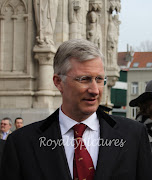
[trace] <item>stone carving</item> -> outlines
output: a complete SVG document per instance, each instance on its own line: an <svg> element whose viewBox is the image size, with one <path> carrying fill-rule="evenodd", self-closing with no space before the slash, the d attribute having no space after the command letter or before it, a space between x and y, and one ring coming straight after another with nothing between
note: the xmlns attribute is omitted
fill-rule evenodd
<svg viewBox="0 0 152 180"><path fill-rule="evenodd" d="M0 20L0 35L2 34L1 42L0 47L1 45L0 52L1 55L0 60L1 65L0 70L3 71L11 72L20 71L22 72L26 69L25 64L27 60L26 55L23 53L27 46L27 40L26 42L27 36L27 30L26 32L27 24L25 18L28 14L27 13L27 5L24 0L4 0L1 7L1 12L3 21ZM9 49L9 53L2 53L5 51L7 52ZM20 27L25 27L23 28ZM22 43L19 42L24 42Z"/></svg>
<svg viewBox="0 0 152 180"><path fill-rule="evenodd" d="M2 2L0 0L0 15L1 13Z"/></svg>
<svg viewBox="0 0 152 180"><path fill-rule="evenodd" d="M110 14L109 17L108 35L107 39L108 43L108 66L115 67L113 66L117 66L117 51L118 41L119 31L119 27L120 21L117 19L119 19L118 15L112 16L112 14Z"/></svg>
<svg viewBox="0 0 152 180"><path fill-rule="evenodd" d="M21 4L19 5L18 5L16 9L18 15L19 14L25 14L25 7Z"/></svg>
<svg viewBox="0 0 152 180"><path fill-rule="evenodd" d="M35 13L35 17L37 29L37 35L36 39L37 41L37 45L40 47L47 47L45 46L51 47L51 50L54 51L55 51L55 46L53 37L55 30L56 20L57 16L58 4L58 0L33 0Z"/></svg>
<svg viewBox="0 0 152 180"><path fill-rule="evenodd" d="M10 15L15 14L14 8L9 4L8 3L5 7L4 9L3 7L3 14L6 15Z"/></svg>
<svg viewBox="0 0 152 180"><path fill-rule="evenodd" d="M121 0L110 0L109 5L109 10L111 14L114 10L116 10L117 13L121 11Z"/></svg>
<svg viewBox="0 0 152 180"><path fill-rule="evenodd" d="M102 40L102 36L101 27L99 23L99 16L96 12L92 11L91 12L90 11L88 15L89 23L87 33L87 39L92 42L96 44L99 48L101 48Z"/></svg>
<svg viewBox="0 0 152 180"><path fill-rule="evenodd" d="M115 85L116 81L118 81L118 77L110 76L108 76L108 81L107 85L111 87Z"/></svg>
<svg viewBox="0 0 152 180"><path fill-rule="evenodd" d="M87 19L88 18L87 35L87 39L92 42L96 44L101 50L102 48L101 46L102 42L102 33L100 19L101 13L99 12L103 9L102 8L103 3L101 1L97 0L90 0L89 3L89 11L88 15Z"/></svg>
<svg viewBox="0 0 152 180"><path fill-rule="evenodd" d="M89 5L89 11L101 11L103 3L101 2L103 1L91 0L90 0Z"/></svg>
<svg viewBox="0 0 152 180"><path fill-rule="evenodd" d="M116 11L120 13L121 9L121 0L116 0Z"/></svg>
<svg viewBox="0 0 152 180"><path fill-rule="evenodd" d="M111 14L115 9L115 0L110 0L109 4L109 8L108 9L110 12Z"/></svg>
<svg viewBox="0 0 152 180"><path fill-rule="evenodd" d="M82 38L86 32L86 17L88 9L88 4L89 6L88 0L69 0L69 15L70 31L70 39L78 38Z"/></svg>
<svg viewBox="0 0 152 180"><path fill-rule="evenodd" d="M26 4L24 0L7 0L2 4L2 8L1 11L3 15L5 12L12 12L14 14L20 14L20 11L23 15L23 11L25 13L27 13L27 8Z"/></svg>

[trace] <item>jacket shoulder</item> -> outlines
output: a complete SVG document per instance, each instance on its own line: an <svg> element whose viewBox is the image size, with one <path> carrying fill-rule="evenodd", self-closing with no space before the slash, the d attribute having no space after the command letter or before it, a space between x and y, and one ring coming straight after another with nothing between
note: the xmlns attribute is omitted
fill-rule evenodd
<svg viewBox="0 0 152 180"><path fill-rule="evenodd" d="M135 120L121 116L111 115L109 116L120 125L120 124L126 126L131 126L129 125L134 126L141 127L144 125Z"/></svg>

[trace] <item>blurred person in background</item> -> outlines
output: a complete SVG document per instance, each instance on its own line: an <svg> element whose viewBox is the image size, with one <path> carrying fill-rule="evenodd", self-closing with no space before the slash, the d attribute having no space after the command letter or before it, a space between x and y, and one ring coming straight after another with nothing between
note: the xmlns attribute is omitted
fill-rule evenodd
<svg viewBox="0 0 152 180"><path fill-rule="evenodd" d="M21 117L17 117L15 120L14 124L16 128L16 130L23 127L23 119Z"/></svg>
<svg viewBox="0 0 152 180"><path fill-rule="evenodd" d="M7 118L3 118L1 121L0 128L0 139L6 140L9 134L11 134L12 120L10 118L6 117Z"/></svg>
<svg viewBox="0 0 152 180"><path fill-rule="evenodd" d="M132 107L139 107L139 111L137 115L136 120L142 123L146 126L149 138L149 140L152 146L152 80L150 81L149 81L145 89L145 92L140 95L135 99L131 100L129 104Z"/></svg>

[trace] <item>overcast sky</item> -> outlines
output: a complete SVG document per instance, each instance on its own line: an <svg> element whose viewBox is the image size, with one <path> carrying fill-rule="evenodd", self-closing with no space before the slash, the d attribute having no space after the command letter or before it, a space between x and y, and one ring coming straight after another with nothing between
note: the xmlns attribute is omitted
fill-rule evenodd
<svg viewBox="0 0 152 180"><path fill-rule="evenodd" d="M121 7L122 5L120 16L121 25L120 26L120 32L118 50L120 52L125 52L127 49L127 44L129 44L131 46L135 47L139 46L141 42L149 40L152 41L152 0L121 0Z"/></svg>

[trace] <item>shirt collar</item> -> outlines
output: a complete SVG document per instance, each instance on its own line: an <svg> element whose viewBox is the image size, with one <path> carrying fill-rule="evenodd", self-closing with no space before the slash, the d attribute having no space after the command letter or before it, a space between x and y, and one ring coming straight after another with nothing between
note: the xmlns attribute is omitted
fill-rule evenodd
<svg viewBox="0 0 152 180"><path fill-rule="evenodd" d="M5 132L1 132L6 135L9 134L9 131Z"/></svg>
<svg viewBox="0 0 152 180"><path fill-rule="evenodd" d="M67 116L62 112L61 108L60 106L59 113L59 119L61 130L61 134L63 135L67 133L74 125L78 124L78 122L72 119ZM83 124L87 125L90 129L94 131L98 131L99 129L99 120L98 120L96 112L94 112L91 116L82 122Z"/></svg>

